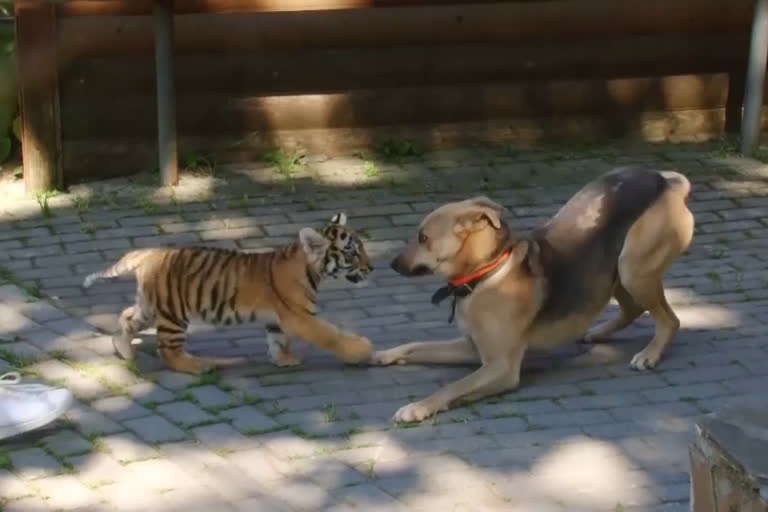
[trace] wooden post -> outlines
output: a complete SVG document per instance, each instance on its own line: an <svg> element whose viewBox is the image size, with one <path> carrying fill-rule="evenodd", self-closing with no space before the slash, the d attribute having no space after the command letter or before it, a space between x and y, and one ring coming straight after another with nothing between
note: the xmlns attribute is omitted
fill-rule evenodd
<svg viewBox="0 0 768 512"><path fill-rule="evenodd" d="M15 19L16 55L18 74L17 80L22 114L22 153L25 190L29 195L64 187L61 161L61 145L56 48L56 17L54 5L49 1L26 0L15 0Z"/></svg>
<svg viewBox="0 0 768 512"><path fill-rule="evenodd" d="M154 28L156 72L156 83L159 165L161 177L161 183L165 186L175 186L178 182L178 155L177 148L174 77L173 30L173 0L154 0Z"/></svg>
<svg viewBox="0 0 768 512"><path fill-rule="evenodd" d="M766 59L768 55L768 0L757 0L755 4L755 10L753 19L752 34L746 81L744 112L742 124L742 133L741 150L743 155L752 156L758 144L762 117L763 93L766 65Z"/></svg>

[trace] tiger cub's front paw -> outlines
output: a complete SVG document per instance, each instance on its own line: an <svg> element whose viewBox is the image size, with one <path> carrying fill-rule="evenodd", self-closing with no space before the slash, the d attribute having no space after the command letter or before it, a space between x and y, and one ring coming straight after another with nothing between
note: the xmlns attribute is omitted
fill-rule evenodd
<svg viewBox="0 0 768 512"><path fill-rule="evenodd" d="M368 338L353 334L347 334L342 337L338 352L339 357L344 361L350 363L360 363L368 361L372 356L374 349L372 342Z"/></svg>
<svg viewBox="0 0 768 512"><path fill-rule="evenodd" d="M288 367L301 365L301 361L300 357L290 350L286 351L280 351L274 356L270 356L271 362L275 365L279 367Z"/></svg>

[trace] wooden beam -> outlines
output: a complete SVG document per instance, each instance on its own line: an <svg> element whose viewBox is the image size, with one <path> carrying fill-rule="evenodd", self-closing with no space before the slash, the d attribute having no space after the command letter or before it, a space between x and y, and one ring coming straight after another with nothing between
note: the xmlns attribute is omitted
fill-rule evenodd
<svg viewBox="0 0 768 512"><path fill-rule="evenodd" d="M175 186L178 182L178 159L176 125L176 112L174 82L174 54L173 43L174 23L173 8L174 0L154 0L154 19L156 76L157 82L156 96L157 110L158 142L159 163L161 182L164 186Z"/></svg>
<svg viewBox="0 0 768 512"><path fill-rule="evenodd" d="M399 6L454 5L458 4L499 3L503 0L353 0L176 0L174 10L175 14L186 14L212 12L220 13L243 12L284 12L372 8L382 8ZM152 0L106 0L102 1L86 0L71 0L60 5L58 15L62 17L120 15L147 15L152 13Z"/></svg>
<svg viewBox="0 0 768 512"><path fill-rule="evenodd" d="M374 49L318 49L257 53L220 54L215 53L176 55L174 65L175 81L179 94L221 94L223 99L228 96L315 93L374 88L438 85L517 80L614 78L726 72L736 69L745 70L749 43L749 34L723 34L640 36L602 40L581 40L570 43L532 42L502 45L459 45L432 47L398 47ZM59 75L61 100L107 96L154 95L156 88L155 64L144 55L84 58L61 64ZM737 96L743 97L743 85ZM743 76L736 75L743 83Z"/></svg>
<svg viewBox="0 0 768 512"><path fill-rule="evenodd" d="M768 0L757 0L754 13L751 44L746 81L744 109L742 124L741 153L747 156L751 156L757 147L759 139L762 113L766 65L766 60L768 56Z"/></svg>
<svg viewBox="0 0 768 512"><path fill-rule="evenodd" d="M576 39L593 39L658 34L691 34L747 31L752 15L751 0L648 0L644 2L618 2L614 0L552 0L544 2L509 2L485 4L396 7L384 9L348 9L321 11L221 14L209 13L178 16L175 26L176 52L259 52L276 49L319 48L364 48L423 45L429 46L483 43L506 44L540 40L570 42ZM96 16L59 19L59 50L63 60L91 55L150 53L152 49L152 20L145 16Z"/></svg>
<svg viewBox="0 0 768 512"><path fill-rule="evenodd" d="M16 57L18 69L18 85L22 116L22 149L23 171L26 193L33 194L63 187L63 180L61 162L61 134L59 114L56 43L56 19L54 5L48 1L25 0L15 0L16 44Z"/></svg>
<svg viewBox="0 0 768 512"><path fill-rule="evenodd" d="M210 136L226 134L238 139L255 132L275 132L287 130L320 129L474 121L497 118L554 117L559 118L598 112L609 118L623 114L640 118L644 112L725 108L728 91L728 73L603 80L570 80L552 81L524 80L498 83L460 84L354 90L341 93L262 96L258 95L235 96L217 93L178 94L178 129L183 136ZM96 137L126 140L145 138L155 122L155 98L152 94L134 95L124 94L118 102L106 95L73 97L63 103L62 114L67 129L66 140L82 140ZM91 113L86 119L80 114L84 111Z"/></svg>

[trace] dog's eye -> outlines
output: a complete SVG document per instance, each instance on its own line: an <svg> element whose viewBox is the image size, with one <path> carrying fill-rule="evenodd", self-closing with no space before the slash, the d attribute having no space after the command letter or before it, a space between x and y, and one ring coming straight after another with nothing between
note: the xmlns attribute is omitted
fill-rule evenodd
<svg viewBox="0 0 768 512"><path fill-rule="evenodd" d="M419 231L418 238L419 243L422 244L426 243L428 238L427 237L424 233L423 231Z"/></svg>

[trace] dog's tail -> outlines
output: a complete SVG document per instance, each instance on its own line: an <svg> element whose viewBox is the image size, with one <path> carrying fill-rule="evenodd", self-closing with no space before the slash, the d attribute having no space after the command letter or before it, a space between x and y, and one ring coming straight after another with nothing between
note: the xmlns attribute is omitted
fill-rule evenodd
<svg viewBox="0 0 768 512"><path fill-rule="evenodd" d="M687 205L691 189L691 182L682 174L675 171L661 171L662 176L667 180L668 184L671 188L674 191L682 197L686 205Z"/></svg>

